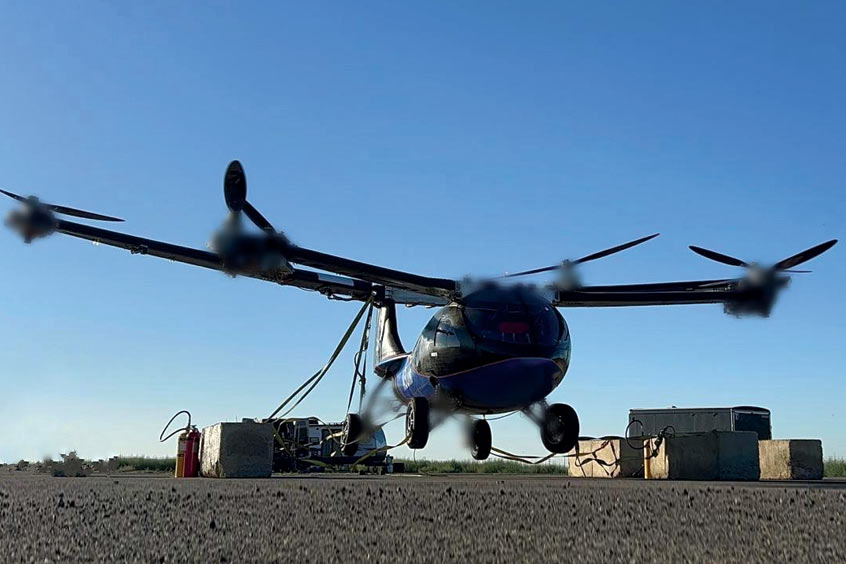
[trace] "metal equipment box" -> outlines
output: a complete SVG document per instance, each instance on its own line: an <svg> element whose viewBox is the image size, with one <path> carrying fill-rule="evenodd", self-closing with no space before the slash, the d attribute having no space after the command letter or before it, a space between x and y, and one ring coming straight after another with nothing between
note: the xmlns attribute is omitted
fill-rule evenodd
<svg viewBox="0 0 846 564"><path fill-rule="evenodd" d="M656 436L664 429L670 427L675 434L699 433L713 431L755 431L759 440L768 440L772 438L770 411L766 408L751 406L737 406L736 407L698 408L631 409L629 413L629 436Z"/></svg>
<svg viewBox="0 0 846 564"><path fill-rule="evenodd" d="M261 420L273 425L274 431L273 472L314 471L326 466L339 466L348 465L358 462L360 465L391 468L393 458L387 452L385 434L381 428L376 429L360 441L357 452L352 456L343 456L341 449L341 438L343 423L326 423L316 417ZM371 455L361 461L366 454Z"/></svg>

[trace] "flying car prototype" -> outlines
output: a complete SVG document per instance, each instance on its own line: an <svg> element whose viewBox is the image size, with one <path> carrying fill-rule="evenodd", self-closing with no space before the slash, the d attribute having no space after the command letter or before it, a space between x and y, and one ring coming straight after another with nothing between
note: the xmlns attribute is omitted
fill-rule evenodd
<svg viewBox="0 0 846 564"><path fill-rule="evenodd" d="M122 221L121 219L48 203L0 190L22 205L11 212L5 222L28 242L57 232L128 250L134 254L153 256L320 293L332 299L371 301L379 312L375 319L375 371L383 383L392 382L395 396L404 404L408 445L415 450L426 446L430 429L448 415L467 415L467 435L473 457L482 461L491 453L491 430L486 415L523 411L538 425L543 444L552 454L569 452L579 438L579 419L574 409L567 404L547 404L546 398L563 381L570 362L571 346L569 329L558 308L721 303L728 314L768 316L780 290L786 287L795 268L831 248L837 240L824 242L769 266L752 263L692 245L690 249L706 258L748 270L742 278L619 285L582 285L576 270L577 266L633 247L654 238L655 234L559 264L505 275L499 279L475 281L428 277L356 261L295 245L247 200L246 179L241 163L232 161L224 176L224 196L230 215L213 237L208 250L195 249L104 229L59 218L63 215L98 221ZM397 330L396 305L440 306L409 352L401 343ZM345 454L354 454L371 425L362 414L348 413L342 439ZM546 286L511 283L512 278L557 270L557 281ZM261 230L251 233L242 227L244 215Z"/></svg>

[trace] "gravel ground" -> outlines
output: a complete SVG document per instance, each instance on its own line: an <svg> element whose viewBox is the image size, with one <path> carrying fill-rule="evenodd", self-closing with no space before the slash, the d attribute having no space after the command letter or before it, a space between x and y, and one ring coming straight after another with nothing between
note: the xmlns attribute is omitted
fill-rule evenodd
<svg viewBox="0 0 846 564"><path fill-rule="evenodd" d="M846 562L846 484L748 484L590 480L539 476L351 476L280 477L267 480L185 480L137 476L72 478L15 475L0 478L0 562L133 561L274 562L407 561L414 562L485 561L695 562L760 562L783 561Z"/></svg>

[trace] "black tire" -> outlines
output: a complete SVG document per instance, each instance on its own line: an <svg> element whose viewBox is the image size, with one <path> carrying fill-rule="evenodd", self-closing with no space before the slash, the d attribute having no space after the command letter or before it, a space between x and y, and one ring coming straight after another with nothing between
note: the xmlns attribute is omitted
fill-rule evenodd
<svg viewBox="0 0 846 564"><path fill-rule="evenodd" d="M350 413L346 417L343 428L341 440L341 450L343 455L349 457L355 455L359 448L358 440L361 438L363 431L363 425L361 417L357 414Z"/></svg>
<svg viewBox="0 0 846 564"><path fill-rule="evenodd" d="M564 404L552 404L547 409L541 427L541 439L546 449L552 453L561 454L569 452L576 446L579 436L579 420L576 412L571 406Z"/></svg>
<svg viewBox="0 0 846 564"><path fill-rule="evenodd" d="M408 446L412 449L421 449L425 447L428 441L429 431L429 403L426 398L414 397L409 404L406 419L406 434L409 438Z"/></svg>
<svg viewBox="0 0 846 564"><path fill-rule="evenodd" d="M492 441L491 430L488 422L483 419L472 420L470 427L470 436L471 454L474 459L481 461L486 460L489 456L491 451Z"/></svg>

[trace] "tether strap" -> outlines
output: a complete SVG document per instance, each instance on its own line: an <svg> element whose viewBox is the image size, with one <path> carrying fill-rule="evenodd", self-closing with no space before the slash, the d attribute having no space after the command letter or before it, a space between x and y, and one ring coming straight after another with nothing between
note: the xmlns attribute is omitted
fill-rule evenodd
<svg viewBox="0 0 846 564"><path fill-rule="evenodd" d="M361 392L360 390L359 408L361 408L361 403L363 400L365 392L367 357L367 350L369 346L369 332L373 311L372 305L368 311L364 327L358 352L356 353L354 361L355 366L348 400L347 411L349 414L355 389L356 383L360 382Z"/></svg>
<svg viewBox="0 0 846 564"><path fill-rule="evenodd" d="M292 401L305 389L307 389L299 398L281 417L284 418L294 410L309 394L316 386L329 370L345 346L368 307L372 304L375 294L371 293L370 297L363 305L355 317L341 340L332 354L329 360L321 369L308 379L294 392L279 405L270 415L267 419L272 419Z"/></svg>

